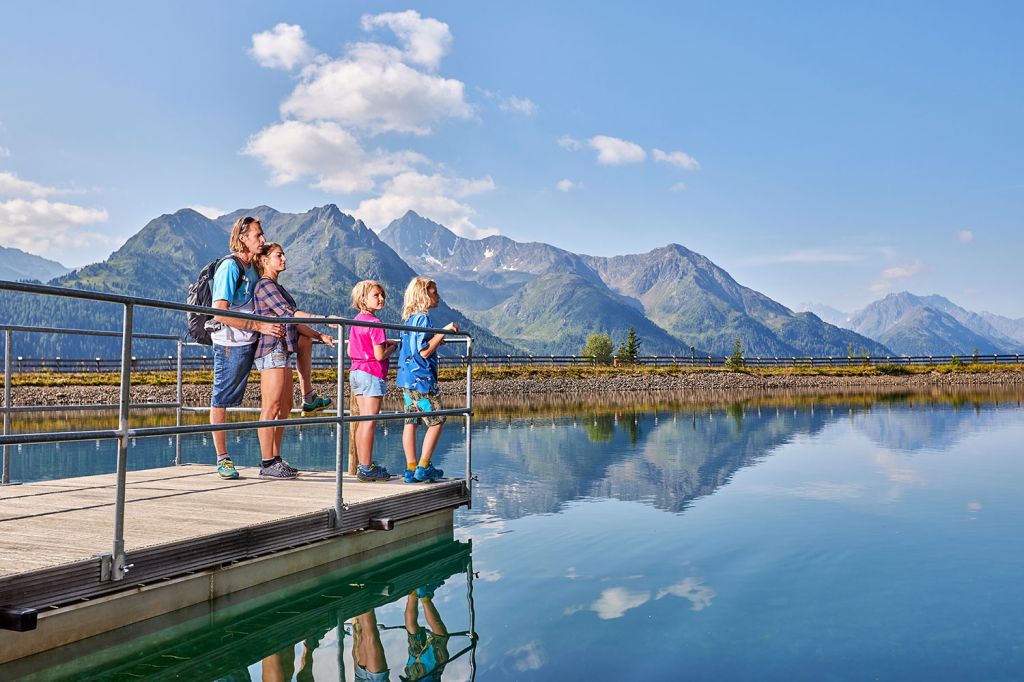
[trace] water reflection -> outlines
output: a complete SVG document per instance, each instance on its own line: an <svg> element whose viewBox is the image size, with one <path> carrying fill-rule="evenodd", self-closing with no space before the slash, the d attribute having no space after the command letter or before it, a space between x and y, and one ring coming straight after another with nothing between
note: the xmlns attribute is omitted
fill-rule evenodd
<svg viewBox="0 0 1024 682"><path fill-rule="evenodd" d="M444 539L377 562L378 566L353 573L351 568L301 583L301 575L281 580L287 585L267 595L262 587L218 600L209 613L188 618L189 610L148 621L39 656L0 667L0 679L81 680L163 679L216 680L227 682L293 680L437 680L473 680L476 643L470 543ZM446 623L456 622L461 629L450 632Z"/></svg>

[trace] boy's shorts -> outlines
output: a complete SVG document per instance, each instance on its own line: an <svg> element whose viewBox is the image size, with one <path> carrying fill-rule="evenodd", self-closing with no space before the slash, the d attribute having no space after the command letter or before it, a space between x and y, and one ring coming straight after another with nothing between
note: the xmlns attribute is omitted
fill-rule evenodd
<svg viewBox="0 0 1024 682"><path fill-rule="evenodd" d="M448 646L449 636L442 636L420 629L416 634L411 633L407 635L409 656L404 670L406 679L413 680L435 680L440 679L441 674L450 657Z"/></svg>
<svg viewBox="0 0 1024 682"><path fill-rule="evenodd" d="M349 380L352 390L355 395L366 397L381 397L387 394L387 389L386 382L382 379L362 370L351 370L349 376Z"/></svg>
<svg viewBox="0 0 1024 682"><path fill-rule="evenodd" d="M436 411L444 409L441 403L440 392L422 393L413 389L403 389L406 412L425 412ZM414 417L404 419L406 424L418 424L422 422L428 427L443 424L447 418L442 415Z"/></svg>
<svg viewBox="0 0 1024 682"><path fill-rule="evenodd" d="M293 359L290 353L280 350L276 350L264 356L255 358L254 363L255 368L261 372L272 369L289 368L293 368L295 364Z"/></svg>
<svg viewBox="0 0 1024 682"><path fill-rule="evenodd" d="M220 408L235 407L241 405L250 373L252 369L257 343L240 346L223 346L214 344L214 379L210 406Z"/></svg>

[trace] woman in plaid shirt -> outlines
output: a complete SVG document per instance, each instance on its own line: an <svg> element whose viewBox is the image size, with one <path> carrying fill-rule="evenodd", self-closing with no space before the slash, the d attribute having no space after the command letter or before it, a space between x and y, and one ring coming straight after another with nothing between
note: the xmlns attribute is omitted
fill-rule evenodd
<svg viewBox="0 0 1024 682"><path fill-rule="evenodd" d="M333 347L334 338L318 332L303 324L287 324L285 336L279 338L269 335L261 335L257 346L254 365L260 372L261 404L260 421L288 418L293 402L292 353L302 356L299 363L300 379L306 384L310 383L311 361L311 344L314 339ZM300 317L317 318L321 317L297 309L294 299L278 282L278 277L286 268L286 258L280 243L266 243L255 257L255 266L260 277L253 291L255 314L278 317ZM284 427L268 427L258 429L262 459L259 477L278 479L296 478L298 472L280 457ZM330 404L329 398L317 398L314 394L312 402L324 406Z"/></svg>

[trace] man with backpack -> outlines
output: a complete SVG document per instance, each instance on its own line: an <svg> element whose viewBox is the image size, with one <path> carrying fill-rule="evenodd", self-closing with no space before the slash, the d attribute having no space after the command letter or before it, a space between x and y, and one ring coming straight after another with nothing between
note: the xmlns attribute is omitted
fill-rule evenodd
<svg viewBox="0 0 1024 682"><path fill-rule="evenodd" d="M217 328L210 335L213 343L214 377L210 413L210 424L225 423L227 408L242 404L260 333L280 337L285 334L284 325L223 317L214 315L213 322ZM252 217L242 217L234 223L230 238L231 256L221 260L214 274L211 295L213 308L243 312L254 312L253 293L258 278L252 261L265 242L260 222ZM215 431L212 435L216 450L218 475L224 479L237 479L239 475L228 453L226 431Z"/></svg>

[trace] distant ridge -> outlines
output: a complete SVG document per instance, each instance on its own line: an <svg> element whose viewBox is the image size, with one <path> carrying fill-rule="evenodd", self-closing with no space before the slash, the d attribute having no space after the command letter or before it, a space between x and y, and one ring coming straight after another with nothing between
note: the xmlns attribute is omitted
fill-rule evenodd
<svg viewBox="0 0 1024 682"><path fill-rule="evenodd" d="M58 262L25 252L16 248L0 246L0 279L14 281L29 280L45 282L67 273L71 270Z"/></svg>

